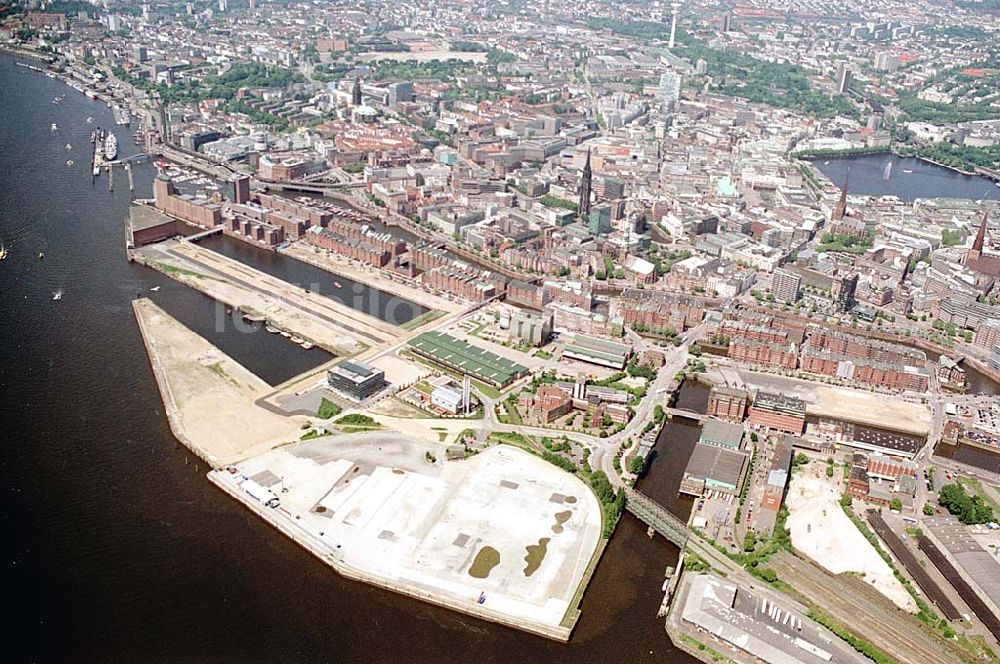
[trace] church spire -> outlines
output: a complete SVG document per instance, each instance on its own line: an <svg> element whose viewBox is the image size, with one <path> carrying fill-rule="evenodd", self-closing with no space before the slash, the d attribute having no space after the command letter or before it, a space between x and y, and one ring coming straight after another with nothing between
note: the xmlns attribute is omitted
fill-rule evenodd
<svg viewBox="0 0 1000 664"><path fill-rule="evenodd" d="M580 219L584 219L589 216L590 208L592 172L591 165L591 154L590 149L588 149L586 161L582 175L580 187L580 196L578 206L578 214Z"/></svg>
<svg viewBox="0 0 1000 664"><path fill-rule="evenodd" d="M982 252L985 240L985 236L988 220L988 211L984 211L982 220L972 247L972 251L977 252L977 255Z"/></svg>
<svg viewBox="0 0 1000 664"><path fill-rule="evenodd" d="M849 184L850 169L848 169L838 202L835 207L831 217L832 220L840 220L845 216L847 204L847 199Z"/></svg>

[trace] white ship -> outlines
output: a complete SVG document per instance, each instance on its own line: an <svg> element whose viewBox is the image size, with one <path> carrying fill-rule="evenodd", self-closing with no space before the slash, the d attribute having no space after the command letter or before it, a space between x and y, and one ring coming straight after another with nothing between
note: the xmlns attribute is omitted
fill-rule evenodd
<svg viewBox="0 0 1000 664"><path fill-rule="evenodd" d="M114 134L109 131L105 140L104 151L104 156L106 160L113 160L116 158L118 150L117 140Z"/></svg>

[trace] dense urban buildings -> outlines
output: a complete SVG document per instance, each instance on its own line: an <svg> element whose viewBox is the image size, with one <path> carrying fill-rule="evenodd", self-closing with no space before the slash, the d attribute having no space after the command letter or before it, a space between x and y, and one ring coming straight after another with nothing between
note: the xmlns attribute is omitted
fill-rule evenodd
<svg viewBox="0 0 1000 664"><path fill-rule="evenodd" d="M202 336L150 300L161 287L125 277L132 305L171 429L220 489L341 574L534 635L572 643L584 593L621 565L618 520L635 518L681 551L662 588L666 631L622 639L619 622L646 612L647 555L616 594L632 598L604 637L549 654L591 661L634 660L647 655L741 662L860 662L868 658L912 664L989 661L1000 634L992 581L965 577L1000 546L993 508L1000 494L1000 188L1000 15L994 1L805 3L581 3L268 3L26 2L0 11L0 39L15 72L67 90L35 104L37 153L59 152L46 173L66 176L77 205L102 205L128 190L124 245L136 272L178 282L162 295L192 292L215 300L214 336ZM490 626L463 651L466 659L489 659L498 641ZM26 239L0 227L0 261L21 259ZM59 268L52 241L23 275ZM363 659L337 625L327 635L349 658ZM421 640L438 628L403 648L414 661L429 658ZM104 228L59 224L88 241ZM538 649L511 637L508 659ZM173 492L171 472L155 473L163 491ZM28 155L5 156L17 173Z"/></svg>

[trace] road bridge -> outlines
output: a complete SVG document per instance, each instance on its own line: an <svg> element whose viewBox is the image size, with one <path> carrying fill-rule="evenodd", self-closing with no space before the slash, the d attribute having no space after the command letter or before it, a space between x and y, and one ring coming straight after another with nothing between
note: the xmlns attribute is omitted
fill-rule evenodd
<svg viewBox="0 0 1000 664"><path fill-rule="evenodd" d="M704 422L708 417L707 415L695 412L691 410L680 408L668 407L663 409L668 418L680 417L700 422Z"/></svg>
<svg viewBox="0 0 1000 664"><path fill-rule="evenodd" d="M637 491L626 487L624 490L626 498L625 506L626 510L681 549L686 545L689 535L686 524L653 499Z"/></svg>
<svg viewBox="0 0 1000 664"><path fill-rule="evenodd" d="M185 241L190 242L198 242L207 237L217 234L221 234L224 230L223 226L217 226L186 237L185 236Z"/></svg>

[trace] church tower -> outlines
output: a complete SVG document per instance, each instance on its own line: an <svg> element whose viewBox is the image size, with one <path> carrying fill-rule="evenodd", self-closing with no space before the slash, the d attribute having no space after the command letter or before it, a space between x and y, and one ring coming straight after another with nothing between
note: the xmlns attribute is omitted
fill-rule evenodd
<svg viewBox="0 0 1000 664"><path fill-rule="evenodd" d="M841 191L840 197L833 211L831 218L833 220L841 220L845 216L847 204L847 199L850 171L848 170L843 187Z"/></svg>
<svg viewBox="0 0 1000 664"><path fill-rule="evenodd" d="M585 220L589 215L590 211L592 180L591 157L590 151L588 148L587 159L582 174L580 186L580 195L578 207L578 215L581 220Z"/></svg>

